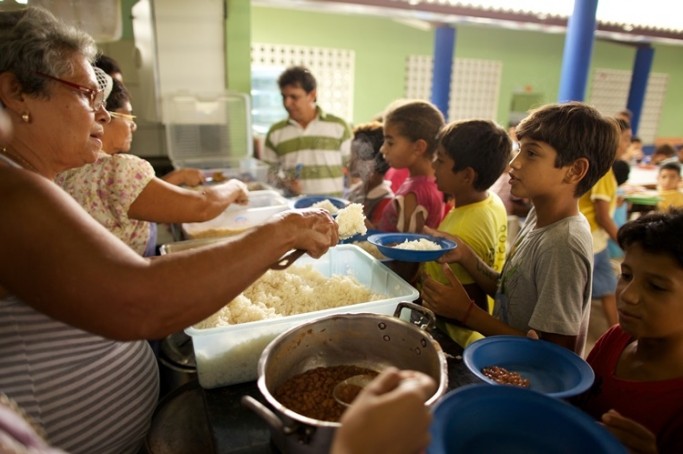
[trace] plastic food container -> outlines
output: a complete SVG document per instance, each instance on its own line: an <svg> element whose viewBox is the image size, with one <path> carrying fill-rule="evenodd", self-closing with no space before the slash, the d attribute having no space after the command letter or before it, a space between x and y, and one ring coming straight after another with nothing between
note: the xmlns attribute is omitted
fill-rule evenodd
<svg viewBox="0 0 683 454"><path fill-rule="evenodd" d="M321 259L314 259L305 254L293 266L311 264L315 270L328 277L336 275L349 275L374 292L386 294L387 298L375 301L279 318L206 329L187 328L185 332L192 337L197 366L199 384L204 388L213 388L256 380L258 361L263 350L275 337L288 329L319 317L344 313L367 313L392 315L399 301L416 301L419 292L380 262L358 247L351 245L340 245L330 249Z"/></svg>
<svg viewBox="0 0 683 454"><path fill-rule="evenodd" d="M236 178L246 182L267 182L268 165L253 158L253 138L251 124L251 112L249 96L242 93L227 91L215 93L199 93L181 92L167 95L163 102L166 139L169 158L175 167L191 167L205 170L205 176L214 180Z"/></svg>
<svg viewBox="0 0 683 454"><path fill-rule="evenodd" d="M276 191L264 190L260 191L250 191L249 196L249 203L245 206L234 204L230 205L222 214L209 221L198 223L183 223L182 228L184 236L189 239L214 238L239 233L249 228L262 224L273 215L290 208L287 200Z"/></svg>

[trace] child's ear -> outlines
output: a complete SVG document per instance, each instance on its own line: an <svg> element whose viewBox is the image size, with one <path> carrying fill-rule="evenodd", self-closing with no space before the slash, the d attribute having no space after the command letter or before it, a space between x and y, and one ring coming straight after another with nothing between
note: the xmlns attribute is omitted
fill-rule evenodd
<svg viewBox="0 0 683 454"><path fill-rule="evenodd" d="M565 175L564 179L566 183L577 183L583 179L587 172L589 167L589 161L585 158L579 158L570 165Z"/></svg>
<svg viewBox="0 0 683 454"><path fill-rule="evenodd" d="M414 140L413 145L414 151L419 155L424 155L426 152L428 144L427 143L424 139L419 139L415 141Z"/></svg>

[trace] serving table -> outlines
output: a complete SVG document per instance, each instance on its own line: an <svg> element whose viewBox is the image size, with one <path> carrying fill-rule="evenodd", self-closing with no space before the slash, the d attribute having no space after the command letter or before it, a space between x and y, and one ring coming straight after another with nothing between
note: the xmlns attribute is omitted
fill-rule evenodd
<svg viewBox="0 0 683 454"><path fill-rule="evenodd" d="M270 454L279 452L271 442L271 436L268 424L260 416L240 404L243 395L249 395L268 406L260 392L255 381L208 390L202 389L195 380L173 391L162 400L157 408L150 432L146 442L147 453L159 454L193 452L211 452L219 454ZM474 383L483 382L468 370L462 359L463 349L438 329L428 331L441 346L446 355L449 381L448 390Z"/></svg>

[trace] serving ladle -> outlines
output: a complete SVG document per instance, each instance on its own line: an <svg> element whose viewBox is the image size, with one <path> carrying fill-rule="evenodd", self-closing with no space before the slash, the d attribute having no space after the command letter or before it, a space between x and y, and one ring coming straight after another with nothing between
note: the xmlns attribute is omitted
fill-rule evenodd
<svg viewBox="0 0 683 454"><path fill-rule="evenodd" d="M375 377L375 375L365 374L358 374L345 379L336 384L332 393L335 400L340 404L344 406L349 406L364 387L370 383Z"/></svg>

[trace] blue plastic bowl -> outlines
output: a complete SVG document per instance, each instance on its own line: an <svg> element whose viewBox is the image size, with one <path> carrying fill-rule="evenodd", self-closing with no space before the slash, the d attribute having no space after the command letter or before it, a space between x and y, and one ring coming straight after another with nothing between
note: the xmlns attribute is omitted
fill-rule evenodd
<svg viewBox="0 0 683 454"><path fill-rule="evenodd" d="M423 262L434 261L457 246L455 242L445 239L423 234L395 233L373 234L366 239L377 247L384 256L395 260L407 262ZM423 250L425 251L401 249L392 246L399 243L416 240L423 238L434 242L440 245L442 249L436 250Z"/></svg>
<svg viewBox="0 0 683 454"><path fill-rule="evenodd" d="M565 348L549 342L517 336L491 336L471 344L464 350L463 359L470 371L483 380L492 384L499 384L483 374L481 369L491 366L500 366L512 372L517 372L526 378L530 380L530 389L557 398L565 398L580 394L590 388L594 380L594 373L590 366L579 356Z"/></svg>
<svg viewBox="0 0 683 454"><path fill-rule="evenodd" d="M297 209L306 208L310 207L316 203L326 200L329 200L336 208L341 209L346 207L350 202L347 200L335 197L322 195L312 195L310 196L303 196L299 198L295 201L293 206Z"/></svg>
<svg viewBox="0 0 683 454"><path fill-rule="evenodd" d="M522 453L526 454L547 453L561 454L592 453L622 454L628 452L620 442L589 415L565 402L531 390L510 386L493 387L480 384L461 387L445 395L434 407L432 422L430 426L431 442L427 450L427 454L478 453Z"/></svg>

